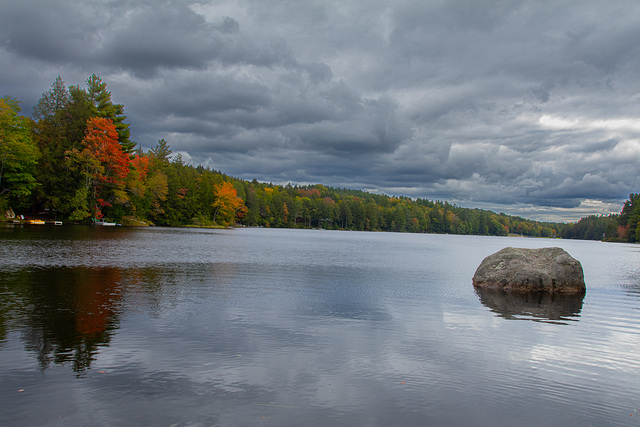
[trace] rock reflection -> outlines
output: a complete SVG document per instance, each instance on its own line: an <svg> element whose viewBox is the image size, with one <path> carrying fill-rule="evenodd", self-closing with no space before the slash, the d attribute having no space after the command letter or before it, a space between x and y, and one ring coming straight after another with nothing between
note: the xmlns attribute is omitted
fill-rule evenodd
<svg viewBox="0 0 640 427"><path fill-rule="evenodd" d="M584 294L576 295L537 293L511 293L493 290L475 289L481 302L493 312L502 318L517 320L529 320L565 324L570 321L578 321L583 304Z"/></svg>

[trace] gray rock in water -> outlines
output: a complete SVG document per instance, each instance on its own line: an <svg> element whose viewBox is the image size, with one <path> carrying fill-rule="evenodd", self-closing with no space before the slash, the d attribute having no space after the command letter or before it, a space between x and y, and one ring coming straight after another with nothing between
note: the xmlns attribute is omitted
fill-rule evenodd
<svg viewBox="0 0 640 427"><path fill-rule="evenodd" d="M556 247L537 249L528 249L507 247L485 258L477 269L473 278L473 285L478 288L520 292L541 292L575 294L584 293L586 290L582 266L579 261L572 257L561 248Z"/></svg>

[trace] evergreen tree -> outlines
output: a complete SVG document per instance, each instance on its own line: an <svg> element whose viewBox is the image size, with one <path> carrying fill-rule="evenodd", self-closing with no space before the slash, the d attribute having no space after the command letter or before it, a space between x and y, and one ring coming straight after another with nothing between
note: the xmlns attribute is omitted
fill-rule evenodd
<svg viewBox="0 0 640 427"><path fill-rule="evenodd" d="M124 122L127 118L124 114L124 106L121 104L114 104L111 99L111 92L107 90L107 83L102 81L100 77L93 73L86 81L88 100L93 107L93 112L92 116L111 119L115 127L118 134L118 140L122 147L124 153L132 153L135 149L136 143L130 140L130 125Z"/></svg>
<svg viewBox="0 0 640 427"><path fill-rule="evenodd" d="M58 115L60 115L67 107L70 100L68 91L61 76L57 76L51 87L48 91L44 92L34 108L33 116L36 121L51 120Z"/></svg>
<svg viewBox="0 0 640 427"><path fill-rule="evenodd" d="M160 139L155 147L149 150L149 154L153 156L157 161L162 162L168 162L172 152L166 140Z"/></svg>
<svg viewBox="0 0 640 427"><path fill-rule="evenodd" d="M640 193L633 193L629 195L629 199L624 204L620 217L620 224L625 230L627 241L631 243L640 242Z"/></svg>
<svg viewBox="0 0 640 427"><path fill-rule="evenodd" d="M40 211L42 209L60 213L67 212L70 195L75 193L74 182L78 181L73 179L65 165L65 151L72 149L68 137L68 128L69 118L66 112L70 103L70 95L59 75L52 84L50 89L42 94L35 107L33 115L37 122L33 129L33 137L41 153L41 157L36 174L36 179L39 184L35 196L35 203Z"/></svg>

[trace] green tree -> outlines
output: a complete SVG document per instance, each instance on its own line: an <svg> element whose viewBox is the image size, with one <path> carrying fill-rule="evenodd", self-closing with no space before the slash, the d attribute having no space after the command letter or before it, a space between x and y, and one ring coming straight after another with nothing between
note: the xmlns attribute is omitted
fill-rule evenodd
<svg viewBox="0 0 640 427"><path fill-rule="evenodd" d="M365 209L365 214L366 218L365 223L365 230L377 230L379 225L379 210L378 205L373 201L371 200L366 203Z"/></svg>
<svg viewBox="0 0 640 427"><path fill-rule="evenodd" d="M69 103L65 110L65 114L67 118L66 129L66 143L69 148L80 148L85 135L88 120L92 117L97 116L92 104L89 100L89 96L86 91L78 86L69 86Z"/></svg>
<svg viewBox="0 0 640 427"><path fill-rule="evenodd" d="M168 162L172 152L169 145L166 140L160 139L155 147L149 150L149 154L156 160L159 162Z"/></svg>
<svg viewBox="0 0 640 427"><path fill-rule="evenodd" d="M37 102L34 108L33 118L37 121L46 120L50 120L59 115L66 109L70 101L70 95L61 76L57 76L50 89L42 94L41 98Z"/></svg>
<svg viewBox="0 0 640 427"><path fill-rule="evenodd" d="M36 194L36 201L39 209L47 209L53 212L67 212L70 195L75 193L77 178L70 175L65 162L65 151L73 148L68 138L67 131L68 118L66 112L70 102L70 95L59 75L48 90L44 92L34 108L33 117L38 121L33 129L33 138L39 148L41 156L36 174L36 178L39 184Z"/></svg>
<svg viewBox="0 0 640 427"><path fill-rule="evenodd" d="M626 235L627 241L632 243L636 242L640 242L640 193L633 193L629 195L629 199L625 202L619 219L620 225L626 229Z"/></svg>
<svg viewBox="0 0 640 427"><path fill-rule="evenodd" d="M339 216L341 224L341 228L346 229L351 227L353 220L353 215L351 209L347 200L342 200L339 206Z"/></svg>
<svg viewBox="0 0 640 427"><path fill-rule="evenodd" d="M124 106L121 104L114 104L111 99L111 92L107 90L107 83L102 81L100 77L93 73L86 81L88 100L91 104L93 108L93 112L92 116L111 119L115 127L118 134L118 140L122 147L124 153L132 153L135 149L136 143L130 140L130 125L125 123L126 117L124 114Z"/></svg>
<svg viewBox="0 0 640 427"><path fill-rule="evenodd" d="M31 124L29 119L20 115L21 108L18 101L14 98L6 96L0 99L0 196L8 195L14 199L21 196L28 196L37 184L34 175L39 153L37 146L33 143L30 132Z"/></svg>

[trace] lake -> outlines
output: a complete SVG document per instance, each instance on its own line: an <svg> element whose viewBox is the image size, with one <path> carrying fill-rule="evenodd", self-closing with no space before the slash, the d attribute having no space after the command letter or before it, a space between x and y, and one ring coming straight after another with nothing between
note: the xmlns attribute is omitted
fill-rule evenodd
<svg viewBox="0 0 640 427"><path fill-rule="evenodd" d="M237 229L229 230L61 226L4 227L0 227L0 423L13 426L426 426L639 426L640 418L640 245L525 238L277 229ZM587 293L583 298L513 297L476 293L470 280L483 258L507 246L533 248L560 245L583 264Z"/></svg>

